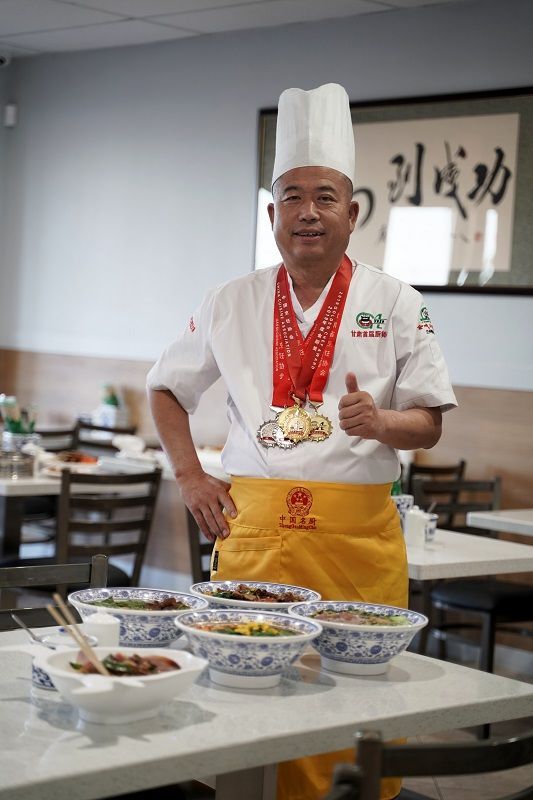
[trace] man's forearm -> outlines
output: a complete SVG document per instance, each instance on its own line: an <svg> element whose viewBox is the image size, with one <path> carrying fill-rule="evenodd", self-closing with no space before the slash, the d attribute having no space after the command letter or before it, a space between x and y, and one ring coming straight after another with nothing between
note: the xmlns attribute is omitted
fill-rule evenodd
<svg viewBox="0 0 533 800"><path fill-rule="evenodd" d="M442 415L440 410L435 408L413 408L404 411L384 410L378 410L379 428L377 440L396 449L408 450L423 448L427 449L432 447L439 441L442 431Z"/></svg>
<svg viewBox="0 0 533 800"><path fill-rule="evenodd" d="M174 474L179 483L180 477L194 471L202 470L196 451L191 434L188 414L170 391L148 389L148 398L151 411L161 443L171 465Z"/></svg>

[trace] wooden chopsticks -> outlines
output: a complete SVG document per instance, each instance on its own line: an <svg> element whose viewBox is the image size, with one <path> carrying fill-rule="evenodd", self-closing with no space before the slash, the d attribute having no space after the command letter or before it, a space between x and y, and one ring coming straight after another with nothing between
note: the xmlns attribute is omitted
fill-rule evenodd
<svg viewBox="0 0 533 800"><path fill-rule="evenodd" d="M76 642L87 659L92 663L99 673L106 676L110 676L109 672L102 662L98 658L96 654L81 632L71 612L59 594L57 592L52 596L59 607L59 610L50 604L45 606L58 625L63 626Z"/></svg>

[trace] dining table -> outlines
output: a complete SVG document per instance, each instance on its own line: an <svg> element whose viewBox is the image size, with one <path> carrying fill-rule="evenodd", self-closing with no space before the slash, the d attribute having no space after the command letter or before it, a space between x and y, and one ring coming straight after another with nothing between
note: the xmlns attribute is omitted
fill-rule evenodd
<svg viewBox="0 0 533 800"><path fill-rule="evenodd" d="M24 509L24 501L31 497L58 496L60 492L60 478L47 475L37 469L32 477L0 478L0 557L17 557L19 553ZM220 450L212 448L196 448L201 463L206 472L223 480L229 480L222 467L220 459ZM163 462L158 466L162 466L162 479L174 483L175 480L169 465ZM104 466L98 468L101 473L106 471L105 465L114 462L120 467L120 459L114 459L108 456L103 460ZM93 492L94 487L88 486L80 487L76 491ZM131 470L131 465L125 458L124 469ZM137 471L145 468L142 463L136 465ZM146 461L146 469L153 468L152 463ZM104 489L113 493L113 485ZM119 471L115 467L114 472Z"/></svg>
<svg viewBox="0 0 533 800"><path fill-rule="evenodd" d="M468 512L466 516L467 524L473 527L500 532L504 532L518 534L525 536L533 536L533 508L522 508L520 509L511 509L487 511Z"/></svg>
<svg viewBox="0 0 533 800"><path fill-rule="evenodd" d="M30 654L9 649L26 642L25 632L16 630L0 634L0 706L3 714L0 729L0 800L93 800L215 775L217 800L274 800L276 767L280 761L351 747L356 729L377 730L387 739L434 733L533 715L533 685L409 652L396 656L386 674L359 676L323 671L316 651L309 650L285 672L278 687L266 689L232 689L215 685L205 671L188 690L168 702L156 717L134 723L106 725L83 722L75 710L57 692L34 688L31 682Z"/></svg>

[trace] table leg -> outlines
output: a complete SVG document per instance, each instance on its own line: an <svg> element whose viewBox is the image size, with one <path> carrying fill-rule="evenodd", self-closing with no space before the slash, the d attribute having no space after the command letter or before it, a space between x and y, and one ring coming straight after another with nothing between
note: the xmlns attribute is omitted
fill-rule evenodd
<svg viewBox="0 0 533 800"><path fill-rule="evenodd" d="M17 496L2 496L0 499L0 556L18 556L19 552L21 537L21 530L23 515L23 504L24 498Z"/></svg>
<svg viewBox="0 0 533 800"><path fill-rule="evenodd" d="M236 771L217 776L216 781L216 800L236 800L236 798L246 798L246 800L275 800L276 794L277 772L277 765L266 765L268 766Z"/></svg>
<svg viewBox="0 0 533 800"><path fill-rule="evenodd" d="M421 654L425 654L427 649L427 644L430 631L432 624L432 615L431 592L435 582L431 580L426 580L422 581L410 581L410 591L409 608L414 609L413 594L412 590L415 584L421 595L421 608L419 609L429 620L428 625L416 636L412 646L410 648Z"/></svg>

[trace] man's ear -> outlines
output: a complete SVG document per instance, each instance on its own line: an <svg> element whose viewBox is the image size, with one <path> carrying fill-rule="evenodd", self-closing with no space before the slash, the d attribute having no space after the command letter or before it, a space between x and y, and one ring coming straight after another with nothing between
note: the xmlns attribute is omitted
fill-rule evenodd
<svg viewBox="0 0 533 800"><path fill-rule="evenodd" d="M359 203L355 201L351 201L349 210L350 228L351 232L353 232L359 213Z"/></svg>
<svg viewBox="0 0 533 800"><path fill-rule="evenodd" d="M269 203L267 207L267 209L269 217L272 227L273 227L275 215L274 203Z"/></svg>

